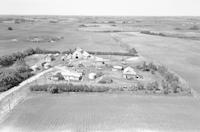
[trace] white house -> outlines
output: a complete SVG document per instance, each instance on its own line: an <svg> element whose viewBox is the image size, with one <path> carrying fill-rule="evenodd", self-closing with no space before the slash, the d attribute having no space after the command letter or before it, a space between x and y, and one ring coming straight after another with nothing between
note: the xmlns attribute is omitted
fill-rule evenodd
<svg viewBox="0 0 200 132"><path fill-rule="evenodd" d="M126 67L123 71L123 77L127 79L134 79L132 78L136 77L137 74L133 68L129 66L130 67Z"/></svg>

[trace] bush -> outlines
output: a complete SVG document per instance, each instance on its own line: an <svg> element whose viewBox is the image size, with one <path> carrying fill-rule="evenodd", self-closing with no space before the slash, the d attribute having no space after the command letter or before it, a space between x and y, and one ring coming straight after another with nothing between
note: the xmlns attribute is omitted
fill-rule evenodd
<svg viewBox="0 0 200 132"><path fill-rule="evenodd" d="M105 77L101 78L98 82L98 83L105 84L109 84L113 82L114 81L110 78L108 77Z"/></svg>
<svg viewBox="0 0 200 132"><path fill-rule="evenodd" d="M152 62L148 64L145 62L141 65L137 66L138 69L145 71L153 71L154 72L158 70L158 67Z"/></svg>
<svg viewBox="0 0 200 132"><path fill-rule="evenodd" d="M169 88L170 89L169 83L164 80L162 80L161 84L163 89L163 93L167 95L167 94L171 93L170 92Z"/></svg>
<svg viewBox="0 0 200 132"><path fill-rule="evenodd" d="M139 33L151 35L161 36L165 37L166 35L163 33L154 32L150 31L142 31Z"/></svg>
<svg viewBox="0 0 200 132"><path fill-rule="evenodd" d="M8 27L8 31L9 29L10 31L14 29L12 27Z"/></svg>
<svg viewBox="0 0 200 132"><path fill-rule="evenodd" d="M131 48L129 51L130 54L138 54L138 53L135 48Z"/></svg>
<svg viewBox="0 0 200 132"><path fill-rule="evenodd" d="M144 89L144 84L143 84L139 82L138 82L136 86L137 89L140 90L144 90L145 88Z"/></svg>
<svg viewBox="0 0 200 132"><path fill-rule="evenodd" d="M147 84L146 89L150 91L154 91L159 90L159 85L157 81L150 83Z"/></svg>
<svg viewBox="0 0 200 132"><path fill-rule="evenodd" d="M97 72L96 77L97 78L98 78L104 75L103 72Z"/></svg>
<svg viewBox="0 0 200 132"><path fill-rule="evenodd" d="M163 75L168 71L166 67L162 66L158 66L158 72L162 75Z"/></svg>
<svg viewBox="0 0 200 132"><path fill-rule="evenodd" d="M188 29L190 30L199 30L199 27L197 25L193 25L193 26Z"/></svg>
<svg viewBox="0 0 200 132"><path fill-rule="evenodd" d="M181 30L181 28L177 27L175 28L173 29L175 30Z"/></svg>
<svg viewBox="0 0 200 132"><path fill-rule="evenodd" d="M49 92L53 94L58 93L60 92L59 88L55 85L50 85L47 90Z"/></svg>
<svg viewBox="0 0 200 132"><path fill-rule="evenodd" d="M59 78L57 79L59 80L65 80L62 74L60 73L58 73L54 76Z"/></svg>
<svg viewBox="0 0 200 132"><path fill-rule="evenodd" d="M49 86L48 84L44 85L34 85L29 87L30 90L33 91L47 91L47 90Z"/></svg>

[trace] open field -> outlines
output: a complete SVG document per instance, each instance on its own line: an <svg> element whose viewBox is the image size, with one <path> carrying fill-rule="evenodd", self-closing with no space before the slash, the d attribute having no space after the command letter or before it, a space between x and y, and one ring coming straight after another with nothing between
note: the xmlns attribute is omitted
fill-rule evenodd
<svg viewBox="0 0 200 132"><path fill-rule="evenodd" d="M33 94L29 96L29 98L15 108L4 122L0 126L0 131L11 132L23 132L44 131L48 132L55 131L65 131L74 132L81 131L85 132L92 131L139 131L152 131L167 132L176 131L178 132L199 131L200 114L199 113L200 105L199 101L191 97L175 97L137 96L122 94L60 94L56 95L46 94Z"/></svg>

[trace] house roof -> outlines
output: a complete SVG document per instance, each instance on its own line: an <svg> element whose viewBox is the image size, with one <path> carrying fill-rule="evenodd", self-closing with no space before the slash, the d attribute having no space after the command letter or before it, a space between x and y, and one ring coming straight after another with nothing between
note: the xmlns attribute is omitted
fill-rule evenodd
<svg viewBox="0 0 200 132"><path fill-rule="evenodd" d="M136 72L135 71L132 67L128 66L130 67L126 67L123 72L123 74L128 75L136 75Z"/></svg>
<svg viewBox="0 0 200 132"><path fill-rule="evenodd" d="M77 49L73 52L72 56L75 58L77 56L80 58L86 58L90 56L90 54L85 51L84 50L80 48L75 48Z"/></svg>
<svg viewBox="0 0 200 132"><path fill-rule="evenodd" d="M82 76L82 73L81 73L74 71L67 69L69 68L63 67L58 67L59 70L63 76L67 76L80 77Z"/></svg>

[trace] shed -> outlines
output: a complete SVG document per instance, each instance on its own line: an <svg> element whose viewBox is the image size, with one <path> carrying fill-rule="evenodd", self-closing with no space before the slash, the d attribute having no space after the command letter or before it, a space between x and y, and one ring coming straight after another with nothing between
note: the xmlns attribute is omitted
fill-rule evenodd
<svg viewBox="0 0 200 132"><path fill-rule="evenodd" d="M92 80L96 79L97 74L95 73L89 73L88 78Z"/></svg>
<svg viewBox="0 0 200 132"><path fill-rule="evenodd" d="M116 65L112 67L117 70L122 70L124 68L122 66Z"/></svg>

